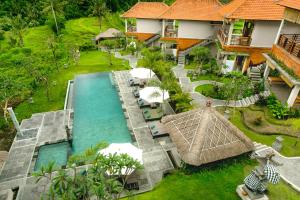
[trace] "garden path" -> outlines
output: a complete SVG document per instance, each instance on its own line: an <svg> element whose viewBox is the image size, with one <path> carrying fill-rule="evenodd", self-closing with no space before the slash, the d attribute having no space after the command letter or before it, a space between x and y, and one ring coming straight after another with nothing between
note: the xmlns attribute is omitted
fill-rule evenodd
<svg viewBox="0 0 300 200"><path fill-rule="evenodd" d="M265 146L267 147L257 150L256 153L260 156L264 156L271 151L273 151L275 152L275 156L272 158L277 162L283 164L281 165L276 167L278 170L280 174L282 179L289 184L296 190L300 192L300 157L286 157L282 155L276 151L271 147L269 147Z"/></svg>
<svg viewBox="0 0 300 200"><path fill-rule="evenodd" d="M115 57L117 58L124 59L129 61L129 66L130 64L131 68L135 68L137 67L137 63L138 59L136 56L128 55L126 55L122 56L120 52L116 51L117 52L114 52Z"/></svg>
<svg viewBox="0 0 300 200"><path fill-rule="evenodd" d="M184 92L190 93L191 96L193 100L192 103L199 106L205 106L207 102L207 101L211 101L213 107L223 106L236 107L247 107L253 104L259 99L259 95L256 95L242 99L243 100L233 101L229 101L229 102L224 100L214 99L207 97L194 90L197 86L209 84L222 84L215 81L208 80L204 80L193 82L191 82L189 77L187 75L187 71L188 70L184 69L184 65L180 65L180 64L178 65L172 69L175 75L179 80L179 82ZM271 92L266 91L262 93L260 95L269 96Z"/></svg>

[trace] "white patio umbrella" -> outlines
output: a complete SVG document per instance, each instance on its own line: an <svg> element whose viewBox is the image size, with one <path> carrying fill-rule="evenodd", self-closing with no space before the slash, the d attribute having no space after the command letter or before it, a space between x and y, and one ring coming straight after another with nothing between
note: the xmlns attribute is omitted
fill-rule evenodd
<svg viewBox="0 0 300 200"><path fill-rule="evenodd" d="M135 68L131 70L130 73L133 78L144 79L151 79L155 74L151 69L143 68Z"/></svg>
<svg viewBox="0 0 300 200"><path fill-rule="evenodd" d="M147 87L139 91L140 95L140 99L142 99L149 103L163 103L163 101L170 98L169 95L170 94L166 91L162 91L159 87Z"/></svg>
<svg viewBox="0 0 300 200"><path fill-rule="evenodd" d="M104 149L99 151L102 155L107 156L116 154L117 155L126 154L139 162L141 163L139 164L143 164L142 154L143 152L142 150L136 147L130 143L113 143L108 146L108 147ZM136 169L129 169L128 174L131 174ZM126 173L126 169L122 169L120 173L124 174Z"/></svg>

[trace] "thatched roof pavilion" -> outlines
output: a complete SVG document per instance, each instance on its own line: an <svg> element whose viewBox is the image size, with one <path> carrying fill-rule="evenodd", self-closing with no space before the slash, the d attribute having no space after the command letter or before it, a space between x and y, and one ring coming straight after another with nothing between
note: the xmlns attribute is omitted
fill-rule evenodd
<svg viewBox="0 0 300 200"><path fill-rule="evenodd" d="M105 31L99 34L95 37L96 42L97 41L105 39L112 39L122 36L122 32L114 28L110 28Z"/></svg>
<svg viewBox="0 0 300 200"><path fill-rule="evenodd" d="M172 140L175 144L182 159L185 163L196 166L236 156L253 150L254 147L252 141L247 137L229 121L214 109L210 107L206 107L179 114L167 116L162 119L162 122L168 130Z"/></svg>

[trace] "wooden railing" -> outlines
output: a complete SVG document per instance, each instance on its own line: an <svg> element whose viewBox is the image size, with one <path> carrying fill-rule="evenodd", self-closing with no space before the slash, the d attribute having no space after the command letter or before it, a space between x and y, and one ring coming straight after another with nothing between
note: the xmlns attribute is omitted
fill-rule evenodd
<svg viewBox="0 0 300 200"><path fill-rule="evenodd" d="M249 46L251 43L251 37L245 37L238 35L232 35L231 40L229 45L245 46ZM226 33L224 29L219 29L219 30L218 34L223 43L223 44L227 45L228 38L228 34Z"/></svg>
<svg viewBox="0 0 300 200"><path fill-rule="evenodd" d="M219 37L220 38L222 43L225 44L227 43L227 33L226 35L224 29L219 29L218 33Z"/></svg>
<svg viewBox="0 0 300 200"><path fill-rule="evenodd" d="M279 46L283 48L291 54L296 57L300 58L300 34L281 34L278 43Z"/></svg>
<svg viewBox="0 0 300 200"><path fill-rule="evenodd" d="M165 32L165 37L169 37L174 38L178 37L178 29L174 28L172 27L174 26L169 25L167 27L166 25Z"/></svg>

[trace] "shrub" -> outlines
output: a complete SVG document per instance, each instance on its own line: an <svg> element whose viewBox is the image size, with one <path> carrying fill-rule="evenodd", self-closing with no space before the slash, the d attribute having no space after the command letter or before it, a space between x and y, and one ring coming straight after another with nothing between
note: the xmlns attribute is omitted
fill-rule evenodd
<svg viewBox="0 0 300 200"><path fill-rule="evenodd" d="M259 95L259 98L257 102L256 101L256 105L263 106L267 106L268 102L267 103L267 98L265 96L261 95Z"/></svg>
<svg viewBox="0 0 300 200"><path fill-rule="evenodd" d="M5 31L0 29L0 40L4 40L5 38L4 33L5 35Z"/></svg>

